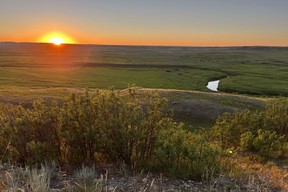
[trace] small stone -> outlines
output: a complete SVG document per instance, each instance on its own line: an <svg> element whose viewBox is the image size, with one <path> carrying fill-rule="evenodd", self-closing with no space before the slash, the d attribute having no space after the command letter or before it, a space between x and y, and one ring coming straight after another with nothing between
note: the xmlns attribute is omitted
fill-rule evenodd
<svg viewBox="0 0 288 192"><path fill-rule="evenodd" d="M184 187L189 188L191 186L189 184L185 183L184 182Z"/></svg>
<svg viewBox="0 0 288 192"><path fill-rule="evenodd" d="M143 183L147 183L148 179L146 178L145 177L142 181Z"/></svg>
<svg viewBox="0 0 288 192"><path fill-rule="evenodd" d="M60 192L62 190L58 189L51 189L50 188L51 192Z"/></svg>

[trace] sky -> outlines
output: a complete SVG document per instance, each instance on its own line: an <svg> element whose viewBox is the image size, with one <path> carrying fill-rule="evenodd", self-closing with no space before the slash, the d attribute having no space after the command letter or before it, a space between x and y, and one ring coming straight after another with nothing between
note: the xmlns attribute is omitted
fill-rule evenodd
<svg viewBox="0 0 288 192"><path fill-rule="evenodd" d="M204 46L224 46L249 45L288 46L288 0L1 0L0 5L0 41L31 42L37 42L43 40L44 36L53 33L61 33L73 40L73 43L92 44L148 45Z"/></svg>

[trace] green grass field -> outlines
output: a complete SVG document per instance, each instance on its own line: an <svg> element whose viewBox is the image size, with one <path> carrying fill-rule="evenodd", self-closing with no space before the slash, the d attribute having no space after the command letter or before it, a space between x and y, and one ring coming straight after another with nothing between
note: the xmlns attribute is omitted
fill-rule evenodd
<svg viewBox="0 0 288 192"><path fill-rule="evenodd" d="M1 86L13 86L33 88L54 87L72 87L79 88L83 87L98 88L106 88L113 86L119 89L126 88L128 84L136 84L139 86L147 88L169 88L173 89L206 90L205 86L211 77L221 77L222 74L219 72L203 70L181 69L174 69L146 68L132 68L110 67L90 67L68 67L70 68L56 67L1 67L0 72Z"/></svg>
<svg viewBox="0 0 288 192"><path fill-rule="evenodd" d="M157 88L187 90L194 90L209 91L206 87L208 81L228 77L220 82L219 90L226 92L259 95L288 96L288 48L270 47L245 47L211 48L179 47L136 47L114 46L72 45L67 45L59 48L45 44L7 44L1 43L0 48L0 83L1 87L10 86L35 88L52 87L72 87L77 88L81 87L102 88L113 86L120 89L127 87L128 84L136 84L139 86L147 88Z"/></svg>

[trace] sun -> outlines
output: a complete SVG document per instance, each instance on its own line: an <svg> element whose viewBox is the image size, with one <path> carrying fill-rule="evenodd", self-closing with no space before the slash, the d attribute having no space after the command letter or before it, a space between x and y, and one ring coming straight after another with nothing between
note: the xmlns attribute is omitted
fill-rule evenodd
<svg viewBox="0 0 288 192"><path fill-rule="evenodd" d="M73 39L66 35L62 33L58 32L52 32L48 33L38 40L38 42L46 43L50 43L55 45L58 46L62 45L63 44L72 44L76 43Z"/></svg>
<svg viewBox="0 0 288 192"><path fill-rule="evenodd" d="M65 43L65 42L62 38L58 37L52 37L48 42L53 44L59 46Z"/></svg>

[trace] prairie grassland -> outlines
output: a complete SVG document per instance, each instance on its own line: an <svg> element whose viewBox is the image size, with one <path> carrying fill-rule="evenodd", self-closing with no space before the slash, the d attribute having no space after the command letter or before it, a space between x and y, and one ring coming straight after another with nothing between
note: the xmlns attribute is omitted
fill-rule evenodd
<svg viewBox="0 0 288 192"><path fill-rule="evenodd" d="M195 90L208 91L206 85L209 80L218 79L230 76L220 82L219 90L227 92L259 95L288 96L288 90L287 84L288 80L288 48L284 47L218 47L214 48L184 47L150 47L116 46L76 45L67 45L57 48L47 44L9 44L2 43L0 46L0 74L1 86L12 86L41 88L42 87L82 87L105 88L112 86L119 89L124 88L129 84L136 84L139 86L147 88L157 88L187 90Z"/></svg>
<svg viewBox="0 0 288 192"><path fill-rule="evenodd" d="M126 88L128 84L136 84L139 86L149 88L164 88L198 90L196 89L206 90L206 85L211 77L221 77L224 75L219 72L194 69L174 69L168 70L157 68L139 68L105 67L85 67L70 67L66 68L62 67L1 67L0 72L1 86L11 86L33 88L61 87L76 88L90 87L91 88L107 88L112 86L118 89Z"/></svg>

